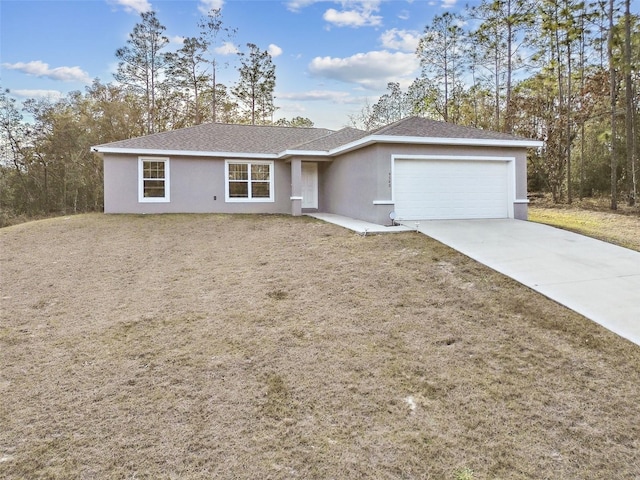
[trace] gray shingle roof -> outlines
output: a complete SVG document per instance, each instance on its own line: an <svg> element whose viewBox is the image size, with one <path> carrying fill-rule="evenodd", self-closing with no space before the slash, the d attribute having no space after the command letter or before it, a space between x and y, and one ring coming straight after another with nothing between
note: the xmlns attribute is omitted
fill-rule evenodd
<svg viewBox="0 0 640 480"><path fill-rule="evenodd" d="M463 138L483 140L529 140L523 138L508 134L475 128L457 125L445 122L432 120L415 116L406 118L373 131L369 134L379 136L396 136L419 137L444 138Z"/></svg>
<svg viewBox="0 0 640 480"><path fill-rule="evenodd" d="M129 149L154 150L169 150L203 152L255 153L268 154L277 154L293 146L311 141L332 134L332 130L317 128L297 128L273 126L259 126L209 123L187 128L130 139L97 146L98 149L102 147Z"/></svg>
<svg viewBox="0 0 640 480"><path fill-rule="evenodd" d="M527 139L507 134L467 127L416 117L409 117L370 132L360 130L353 128L344 128L338 131L320 128L299 128L272 126L258 126L231 124L206 124L100 145L93 148L97 151L127 150L131 152L142 152L152 150L156 152L195 152L204 155L217 153L278 156L287 151L294 151L322 155L332 151L344 151L343 146L348 150L380 141L394 142L388 138L398 137L398 143L414 142L421 143L438 143L438 139L448 139L473 144L486 141L512 144L523 146L536 146ZM523 140L529 143L524 145Z"/></svg>
<svg viewBox="0 0 640 480"><path fill-rule="evenodd" d="M288 150L307 151L328 151L360 139L368 135L368 132L353 128L347 127L315 140L292 147Z"/></svg>

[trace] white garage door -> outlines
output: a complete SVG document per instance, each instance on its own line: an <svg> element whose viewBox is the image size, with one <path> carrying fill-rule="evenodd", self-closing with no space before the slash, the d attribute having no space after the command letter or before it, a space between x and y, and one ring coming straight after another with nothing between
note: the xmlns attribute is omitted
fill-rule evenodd
<svg viewBox="0 0 640 480"><path fill-rule="evenodd" d="M396 216L403 220L440 219L507 218L509 214L508 161L422 159L396 159L394 171L395 205Z"/></svg>

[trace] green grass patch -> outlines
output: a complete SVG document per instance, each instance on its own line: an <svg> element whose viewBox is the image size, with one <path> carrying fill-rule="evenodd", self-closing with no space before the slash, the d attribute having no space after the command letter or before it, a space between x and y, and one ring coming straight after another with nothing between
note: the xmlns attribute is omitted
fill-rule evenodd
<svg viewBox="0 0 640 480"><path fill-rule="evenodd" d="M528 218L532 222L542 223L577 233L634 250L640 251L640 217L609 212L583 210L576 208L566 208L530 207Z"/></svg>

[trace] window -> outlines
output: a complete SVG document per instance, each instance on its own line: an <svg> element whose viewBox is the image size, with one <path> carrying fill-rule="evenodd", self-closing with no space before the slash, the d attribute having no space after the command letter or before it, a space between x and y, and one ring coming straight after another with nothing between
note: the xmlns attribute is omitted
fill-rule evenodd
<svg viewBox="0 0 640 480"><path fill-rule="evenodd" d="M226 183L226 201L231 202L274 202L273 187L273 162L260 162L234 161L228 160L225 164L227 182Z"/></svg>
<svg viewBox="0 0 640 480"><path fill-rule="evenodd" d="M139 202L169 202L169 158L139 158Z"/></svg>

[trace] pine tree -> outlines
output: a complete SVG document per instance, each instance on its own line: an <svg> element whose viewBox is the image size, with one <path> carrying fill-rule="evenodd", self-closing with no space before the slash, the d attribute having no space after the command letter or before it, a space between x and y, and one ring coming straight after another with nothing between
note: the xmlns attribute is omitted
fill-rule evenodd
<svg viewBox="0 0 640 480"><path fill-rule="evenodd" d="M459 15L448 12L434 17L432 24L425 28L424 36L420 40L417 51L423 71L423 76L435 80L441 84L443 98L442 103L443 107L442 114L444 121L451 121L455 124L457 118L455 93L461 83L465 45L464 44L464 34L460 25L461 19Z"/></svg>
<svg viewBox="0 0 640 480"><path fill-rule="evenodd" d="M186 38L181 49L174 53L166 54L168 82L175 88L185 93L187 97L187 106L186 111L182 114L189 119L185 124L189 125L202 123L203 115L201 103L202 103L202 92L207 81L207 76L203 67L204 63L203 56L207 46L198 38Z"/></svg>
<svg viewBox="0 0 640 480"><path fill-rule="evenodd" d="M156 105L160 74L165 64L166 60L161 51L169 42L167 37L162 34L166 29L157 18L154 11L141 13L141 21L135 25L126 45L116 51L116 57L119 61L118 68L114 76L117 81L129 87L143 98L146 108L146 133L154 133L156 129Z"/></svg>
<svg viewBox="0 0 640 480"><path fill-rule="evenodd" d="M238 69L240 77L232 91L244 109L253 126L258 121L262 123L269 123L271 115L275 112L274 99L274 94L276 78L274 65L270 54L266 51L262 51L254 44L248 42L249 54L240 53L240 65Z"/></svg>
<svg viewBox="0 0 640 480"><path fill-rule="evenodd" d="M211 106L212 120L214 123L218 121L218 110L225 107L219 104L218 92L217 71L219 64L217 58L218 50L220 41L228 42L236 35L236 29L225 27L223 21L221 10L219 9L211 9L200 21L198 25L200 29L200 36L199 41L208 55L202 57L211 67Z"/></svg>

